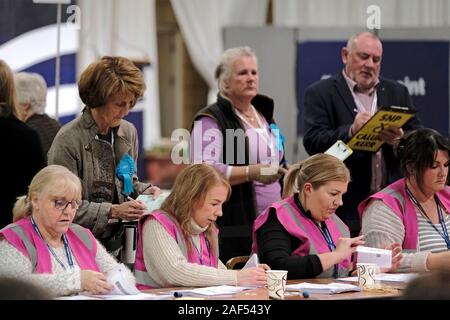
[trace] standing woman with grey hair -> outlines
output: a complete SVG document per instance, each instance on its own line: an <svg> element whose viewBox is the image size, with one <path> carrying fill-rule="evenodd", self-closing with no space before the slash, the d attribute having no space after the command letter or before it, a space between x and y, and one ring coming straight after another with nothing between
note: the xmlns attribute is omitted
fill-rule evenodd
<svg viewBox="0 0 450 320"><path fill-rule="evenodd" d="M230 48L224 52L216 69L215 76L218 82L219 92L216 102L199 111L194 118L191 146L191 157L194 163L204 162L212 165L226 176L232 187L231 199L223 207L223 218L218 222L220 231L219 240L221 258L224 262L235 256L248 255L251 249L251 227L255 218L271 203L281 199L281 189L280 180L285 171L284 145L282 136L273 119L274 102L271 98L258 94L259 80L257 57L249 47Z"/></svg>
<svg viewBox="0 0 450 320"><path fill-rule="evenodd" d="M18 101L18 106L20 117L27 125L35 130L39 135L45 157L55 137L61 126L58 121L50 117L45 113L47 93L47 85L43 77L36 73L19 72L14 74L15 89Z"/></svg>
<svg viewBox="0 0 450 320"><path fill-rule="evenodd" d="M38 171L46 165L45 157L42 150L38 134L18 119L17 107L13 76L9 66L2 60L0 60L0 144L2 152L0 159L0 168L2 168L2 175L0 181L0 228L1 228L12 222L12 210L17 197L27 192L27 188L33 177Z"/></svg>

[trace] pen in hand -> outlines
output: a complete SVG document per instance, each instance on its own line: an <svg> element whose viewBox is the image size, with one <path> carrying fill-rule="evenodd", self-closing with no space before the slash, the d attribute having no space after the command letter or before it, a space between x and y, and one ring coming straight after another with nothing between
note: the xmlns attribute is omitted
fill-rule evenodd
<svg viewBox="0 0 450 320"><path fill-rule="evenodd" d="M128 195L123 192L121 192L122 196L129 201L134 201L136 200L132 198Z"/></svg>

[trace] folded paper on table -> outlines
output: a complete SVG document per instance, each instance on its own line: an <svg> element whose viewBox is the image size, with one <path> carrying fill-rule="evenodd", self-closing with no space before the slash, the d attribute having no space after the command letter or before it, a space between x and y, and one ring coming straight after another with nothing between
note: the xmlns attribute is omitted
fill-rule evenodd
<svg viewBox="0 0 450 320"><path fill-rule="evenodd" d="M69 296L56 297L55 300L163 300L172 299L173 295L164 294L160 295L147 293L138 293L140 294L126 295L95 295L81 294L77 295Z"/></svg>
<svg viewBox="0 0 450 320"><path fill-rule="evenodd" d="M383 249L369 247L361 246L356 247L357 257L357 262L360 263L371 264L375 264L381 268L391 268L392 264L392 251Z"/></svg>
<svg viewBox="0 0 450 320"><path fill-rule="evenodd" d="M350 292L354 291L358 292L362 290L357 286L350 284L337 283L321 284L316 284L304 282L302 283L294 284L290 284L286 286L286 291L296 291L312 293L325 294L335 294L345 292Z"/></svg>
<svg viewBox="0 0 450 320"><path fill-rule="evenodd" d="M418 274L412 273L379 273L381 274L376 274L374 278L375 278L376 281L387 282L407 283L413 279L418 276ZM345 277L344 278L340 278L336 279L339 281L350 282L358 282L358 277Z"/></svg>
<svg viewBox="0 0 450 320"><path fill-rule="evenodd" d="M170 291L173 295L174 293L181 294L180 296L214 296L229 295L233 295L248 289L254 289L251 287L221 285L223 286L215 286L198 288L194 289L190 289L178 290Z"/></svg>

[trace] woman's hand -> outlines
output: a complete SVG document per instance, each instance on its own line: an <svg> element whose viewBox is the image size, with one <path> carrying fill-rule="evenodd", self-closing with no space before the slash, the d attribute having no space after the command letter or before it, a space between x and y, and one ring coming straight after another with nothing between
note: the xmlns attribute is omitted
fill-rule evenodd
<svg viewBox="0 0 450 320"><path fill-rule="evenodd" d="M279 180L283 175L287 173L287 171L285 168L281 167L272 166L268 164L254 164L248 166L248 172L247 181L257 181L266 184L270 184L275 182Z"/></svg>
<svg viewBox="0 0 450 320"><path fill-rule="evenodd" d="M146 205L140 201L134 200L132 201L127 201L121 204L111 206L111 218L116 218L131 221L140 218L147 209Z"/></svg>
<svg viewBox="0 0 450 320"><path fill-rule="evenodd" d="M265 286L267 283L267 279L265 271L270 269L269 265L264 264L260 264L256 267L242 269L237 272L237 285L240 286L254 285L259 286Z"/></svg>
<svg viewBox="0 0 450 320"><path fill-rule="evenodd" d="M380 269L382 273L395 272L400 266L401 262L403 258L402 250L402 246L398 243L394 243L390 245L385 247L386 250L391 250L392 252L392 261L391 268L382 268Z"/></svg>
<svg viewBox="0 0 450 320"><path fill-rule="evenodd" d="M149 195L153 195L153 199L155 199L160 195L161 191L159 187L155 186L151 186L143 191L142 194Z"/></svg>
<svg viewBox="0 0 450 320"><path fill-rule="evenodd" d="M80 270L80 277L81 287L82 291L86 291L92 294L108 294L114 287L106 281L106 276L102 273L90 270Z"/></svg>
<svg viewBox="0 0 450 320"><path fill-rule="evenodd" d="M337 242L335 251L338 255L339 259L339 263L345 259L350 256L356 251L356 247L359 245L362 245L366 242L363 240L364 236L362 236L364 235L352 238L339 238Z"/></svg>

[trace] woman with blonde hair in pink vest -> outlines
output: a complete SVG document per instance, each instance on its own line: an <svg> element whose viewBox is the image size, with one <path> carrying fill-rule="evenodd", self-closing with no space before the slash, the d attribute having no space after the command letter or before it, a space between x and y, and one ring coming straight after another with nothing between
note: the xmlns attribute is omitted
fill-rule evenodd
<svg viewBox="0 0 450 320"><path fill-rule="evenodd" d="M0 276L22 279L45 288L55 296L69 295L84 291L93 294L106 294L111 291L112 285L107 282L105 273L119 265L116 261L94 237L88 229L72 223L77 209L81 201L81 184L79 178L66 168L58 165L50 165L39 171L32 180L29 186L27 195L18 198L13 211L14 219L13 223L0 230ZM134 282L133 274L129 270L125 270L125 277Z"/></svg>
<svg viewBox="0 0 450 320"><path fill-rule="evenodd" d="M288 278L292 279L322 277L334 277L347 276L352 269L351 258L352 254L358 245L364 244L363 237L349 238L349 229L335 213L336 209L342 205L342 196L347 190L347 186L350 181L350 173L342 161L332 156L324 154L316 154L292 166L285 178L284 185L284 199L269 206L255 221L253 228L253 252L257 252L261 262L265 262L273 269L288 270Z"/></svg>
<svg viewBox="0 0 450 320"><path fill-rule="evenodd" d="M162 204L160 209L141 217L138 224L138 245L136 254L135 273L137 284L140 289L183 286L248 285L264 286L266 282L265 270L269 269L267 265L259 265L255 267L238 270L228 270L219 259L217 219L222 216L222 205L230 196L231 188L229 183L224 176L211 166L204 164L195 164L187 167L178 175L171 193Z"/></svg>

